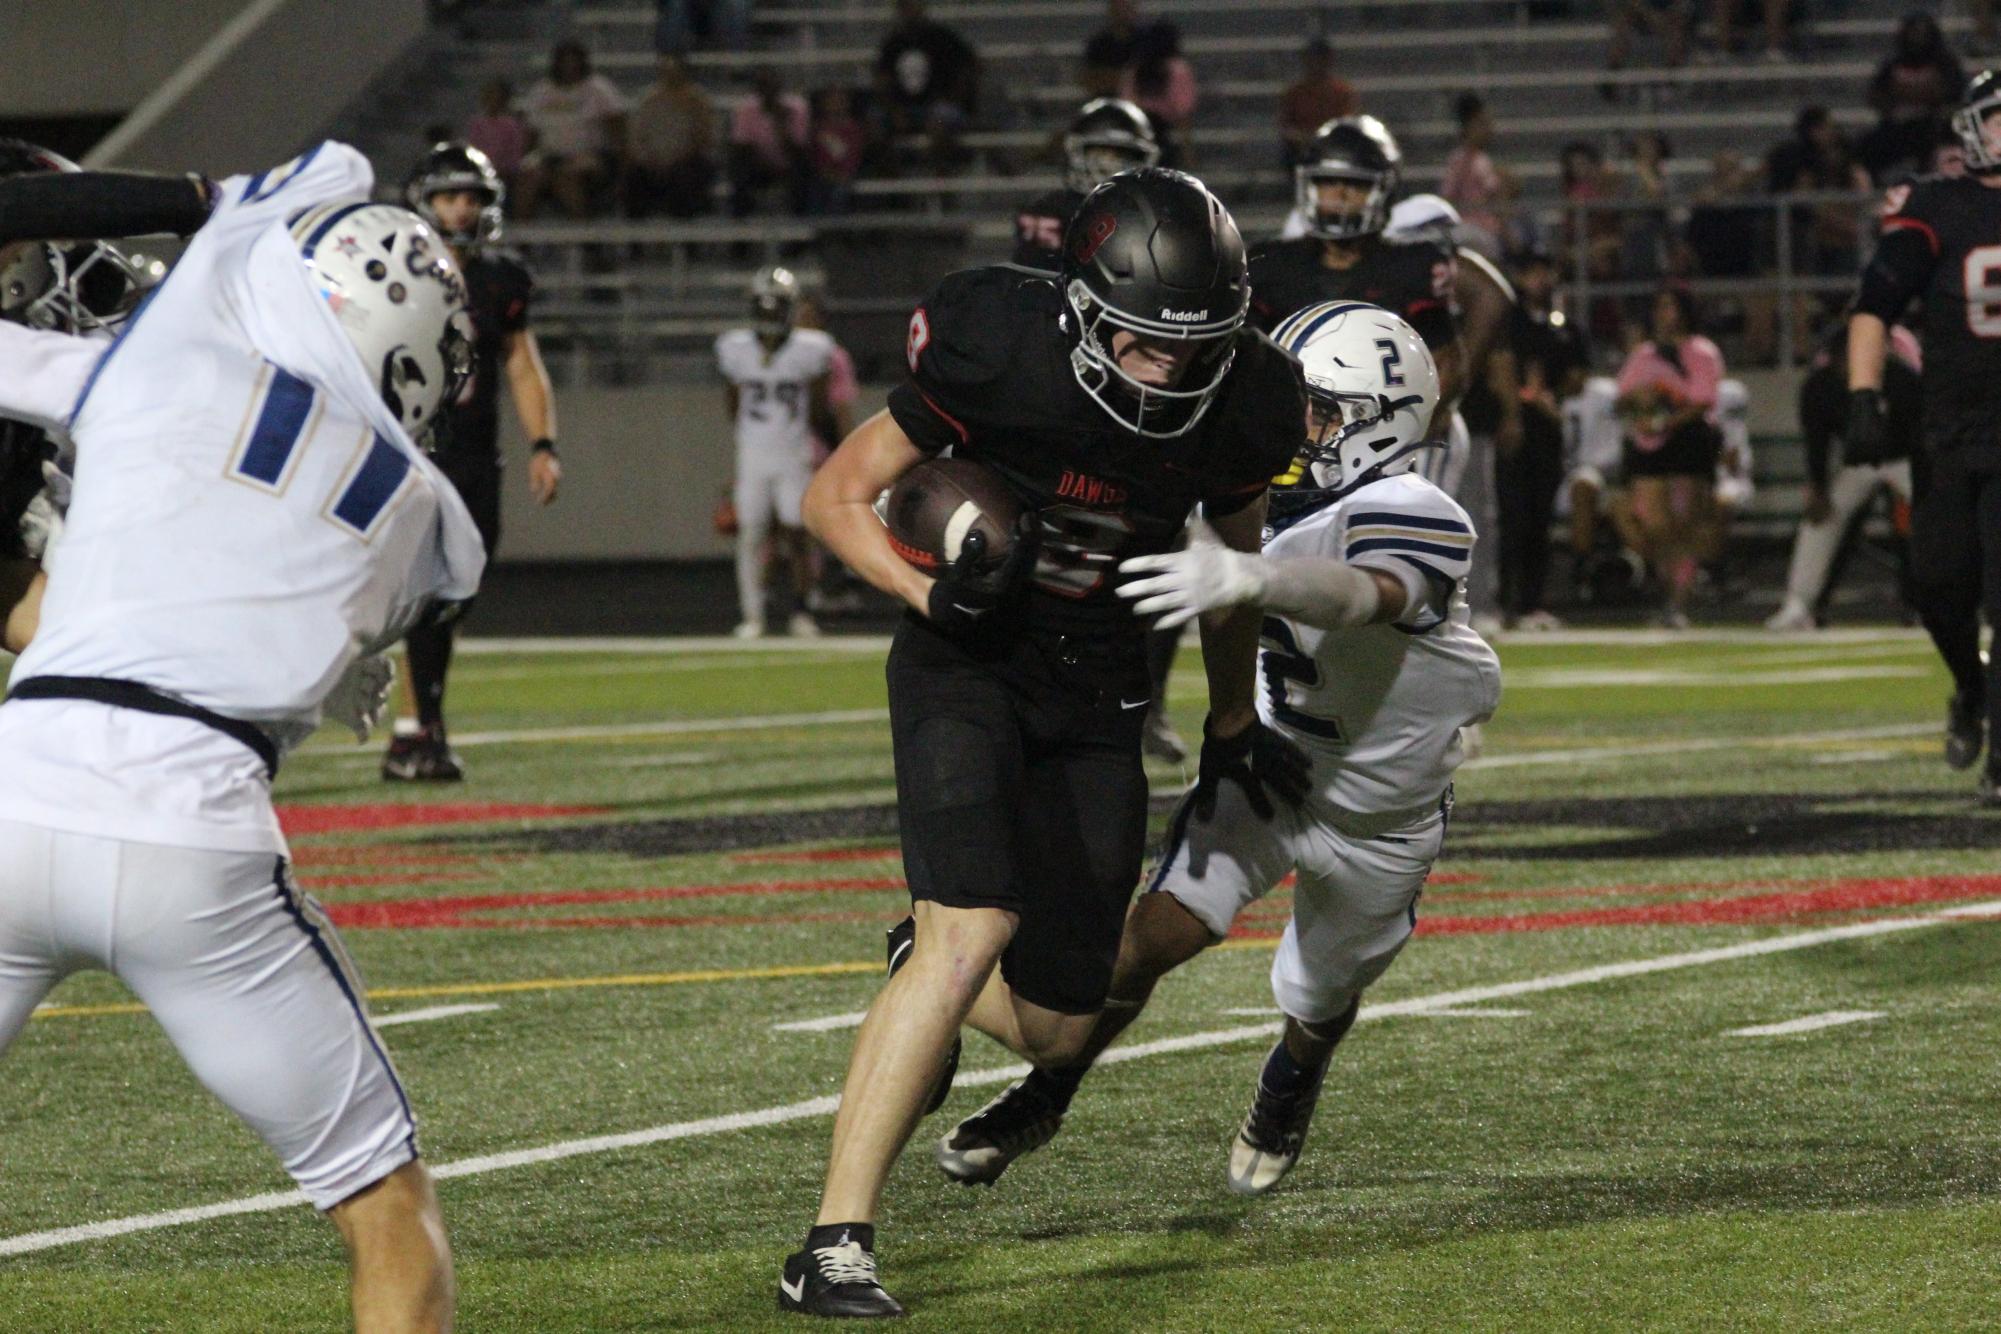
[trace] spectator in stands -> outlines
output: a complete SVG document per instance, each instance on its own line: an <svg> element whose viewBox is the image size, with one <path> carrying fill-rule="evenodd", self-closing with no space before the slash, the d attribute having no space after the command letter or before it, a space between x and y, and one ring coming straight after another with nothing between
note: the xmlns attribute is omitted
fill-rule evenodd
<svg viewBox="0 0 2001 1334"><path fill-rule="evenodd" d="M1179 31L1172 24L1161 24L1151 27L1137 44L1135 63L1121 79L1119 95L1141 108L1152 122L1160 148L1159 166L1185 167L1188 143L1187 137L1200 95L1194 70L1182 53Z"/></svg>
<svg viewBox="0 0 2001 1334"><path fill-rule="evenodd" d="M1769 185L1774 194L1801 192L1865 192L1871 187L1868 174L1855 159L1845 135L1824 106L1810 106L1798 113L1794 138L1775 149L1770 160ZM1793 271L1817 276L1852 276L1859 268L1859 230L1865 211L1849 200L1834 200L1802 205L1790 210ZM1812 324L1811 301L1803 296L1796 304L1795 327L1808 328Z"/></svg>
<svg viewBox="0 0 2001 1334"><path fill-rule="evenodd" d="M1643 32L1660 39L1663 63L1670 68L1678 68L1687 61L1691 20L1690 0L1610 0L1611 24L1607 58L1608 70L1623 70L1629 58L1635 36Z"/></svg>
<svg viewBox="0 0 2001 1334"><path fill-rule="evenodd" d="M923 0L896 0L897 22L879 46L876 62L876 85L887 138L920 133L926 136L932 169L944 171L957 165L957 132L976 110L979 68L976 52L955 30L926 17Z"/></svg>
<svg viewBox="0 0 2001 1334"><path fill-rule="evenodd" d="M1589 365L1588 351L1580 331L1554 305L1557 270L1548 252L1530 251L1515 266L1514 278L1518 302L1510 313L1504 342L1494 360L1512 363L1512 380L1520 402L1518 443L1496 456L1499 529L1500 601L1509 626L1526 629L1554 629L1561 625L1544 605L1551 552L1550 529L1564 470L1564 402L1582 390Z"/></svg>
<svg viewBox="0 0 2001 1334"><path fill-rule="evenodd" d="M1138 0L1107 0L1107 25L1092 36L1085 45L1082 81L1086 97L1120 96L1124 79L1136 67L1144 53L1179 46L1179 32L1171 22L1160 20L1149 23L1141 21Z"/></svg>
<svg viewBox="0 0 2001 1334"><path fill-rule="evenodd" d="M1879 117L1878 125L1864 137L1856 156L1879 183L1897 171L1917 169L1929 159L1936 126L1948 116L1958 100L1966 81L1961 66L1946 44L1938 24L1929 14L1919 11L1907 15L1899 26L1894 49L1878 68L1867 89L1867 100Z"/></svg>
<svg viewBox="0 0 2001 1334"><path fill-rule="evenodd" d="M849 208L852 183L861 166L866 144L866 130L854 114L850 90L835 84L820 90L813 99L811 125L811 157L807 201L808 212L819 216L845 213Z"/></svg>
<svg viewBox="0 0 2001 1334"><path fill-rule="evenodd" d="M1650 337L1633 348L1619 373L1617 409L1624 426L1623 466L1639 548L1665 591L1660 623L1667 628L1687 628L1687 602L1712 525L1715 479L1722 438L1715 421L1718 389L1724 373L1723 357L1715 344L1698 333L1698 309L1688 288L1673 284L1662 287L1653 304Z"/></svg>
<svg viewBox="0 0 2001 1334"><path fill-rule="evenodd" d="M1278 115L1284 166L1289 170L1298 164L1300 152L1327 120L1360 114L1361 101L1353 85L1336 73L1333 46L1324 36L1316 36L1307 43L1301 55L1301 76L1282 94Z"/></svg>
<svg viewBox="0 0 2001 1334"><path fill-rule="evenodd" d="M555 45L549 75L532 86L524 102L525 116L537 142L520 167L517 213L524 218L534 217L547 194L573 219L594 213L605 186L613 180L615 150L623 141L622 121L626 111L625 100L608 80L593 72L586 47L572 39Z"/></svg>
<svg viewBox="0 0 2001 1334"><path fill-rule="evenodd" d="M1594 283L1617 281L1624 242L1623 223L1620 209L1605 206L1624 194L1624 182L1605 165L1601 151L1589 141L1579 140L1565 145L1560 154L1560 187L1566 206L1562 224L1563 252L1561 262L1565 272L1577 272L1581 252L1584 271ZM1601 298L1592 302L1584 320L1588 336L1614 342L1620 337L1619 306L1615 300Z"/></svg>
<svg viewBox="0 0 2001 1334"><path fill-rule="evenodd" d="M1713 155L1710 174L1693 192L1684 238L1696 277L1742 279L1755 276L1769 257L1771 240L1763 209L1739 201L1757 189L1757 171L1740 153L1725 149ZM1762 363L1771 358L1776 328L1776 304L1770 295L1761 294L1742 297L1745 349L1751 360Z"/></svg>
<svg viewBox="0 0 2001 1334"><path fill-rule="evenodd" d="M713 44L732 50L743 50L748 46L751 0L657 0L657 17L654 34L654 49L661 55L685 55L695 38L712 39Z"/></svg>
<svg viewBox="0 0 2001 1334"><path fill-rule="evenodd" d="M1670 185L1666 165L1673 152L1664 135L1654 130L1641 130L1626 142L1630 166L1628 193L1634 205L1623 215L1620 278L1630 281L1658 281L1668 273ZM1644 310L1636 316L1636 323L1644 323Z"/></svg>
<svg viewBox="0 0 2001 1334"><path fill-rule="evenodd" d="M684 60L672 54L660 57L656 80L630 114L627 140L626 203L629 216L640 219L660 214L676 218L691 218L710 211L710 192L716 178L716 112L707 94L690 78Z"/></svg>
<svg viewBox="0 0 2001 1334"><path fill-rule="evenodd" d="M776 69L761 65L752 74L753 96L739 103L732 117L728 157L732 217L742 218L757 208L762 193L774 186L783 187L788 208L795 213L802 212L810 145L809 109L803 97L784 91Z"/></svg>
<svg viewBox="0 0 2001 1334"><path fill-rule="evenodd" d="M1454 114L1459 126L1459 142L1445 162L1438 193L1457 208L1462 222L1479 228L1499 245L1509 232L1505 215L1517 188L1510 174L1496 165L1488 151L1494 132L1493 118L1479 94L1465 91L1454 100Z"/></svg>
<svg viewBox="0 0 2001 1334"><path fill-rule="evenodd" d="M1767 62L1782 62L1790 58L1787 49L1790 21L1793 15L1793 0L1714 0L1711 11L1717 49L1726 56L1739 54L1739 43L1736 35L1737 19L1755 9L1761 11L1764 40L1763 57Z"/></svg>
<svg viewBox="0 0 2001 1334"><path fill-rule="evenodd" d="M509 189L513 190L519 170L529 148L531 137L529 127L514 108L512 87L507 80L495 77L482 86L479 96L480 111L466 122L461 136L465 142L484 153Z"/></svg>

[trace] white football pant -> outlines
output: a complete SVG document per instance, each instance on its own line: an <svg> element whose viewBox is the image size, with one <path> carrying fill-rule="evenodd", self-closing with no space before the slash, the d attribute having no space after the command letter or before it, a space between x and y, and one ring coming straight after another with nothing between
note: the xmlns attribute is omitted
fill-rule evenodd
<svg viewBox="0 0 2001 1334"><path fill-rule="evenodd" d="M765 546L774 518L779 525L792 528L803 526L802 499L815 469L806 458L756 458L740 455L733 496L738 523L736 565L741 621L761 624L764 619Z"/></svg>
<svg viewBox="0 0 2001 1334"><path fill-rule="evenodd" d="M1880 465L1839 467L1829 486L1830 515L1818 524L1802 520L1796 536L1788 574L1786 600L1810 611L1822 594L1842 536L1856 513L1866 506L1879 487L1887 486L1898 499L1907 503L1912 499L1911 468L1907 459Z"/></svg>

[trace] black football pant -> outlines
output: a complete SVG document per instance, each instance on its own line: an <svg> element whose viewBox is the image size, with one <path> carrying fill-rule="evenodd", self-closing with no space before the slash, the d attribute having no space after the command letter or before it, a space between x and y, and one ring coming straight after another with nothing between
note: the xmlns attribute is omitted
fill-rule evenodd
<svg viewBox="0 0 2001 1334"><path fill-rule="evenodd" d="M441 624L428 625L411 631L405 638L412 692L419 724L427 728L443 726L446 685L458 625L464 618L462 614ZM464 501L479 531L489 560L495 552L500 535L502 466L498 454L467 457L443 453L435 460Z"/></svg>
<svg viewBox="0 0 2001 1334"><path fill-rule="evenodd" d="M1544 609L1545 590L1551 561L1550 527L1553 522L1557 493L1564 477L1561 437L1545 438L1539 432L1529 431L1514 454L1495 459L1499 531L1498 548L1501 607L1509 616L1517 616Z"/></svg>
<svg viewBox="0 0 2001 1334"><path fill-rule="evenodd" d="M1151 689L1139 635L1123 633L1118 642L1009 632L984 643L961 643L914 614L905 616L886 665L902 851L911 898L958 908L994 907L1016 914L1018 927L1000 962L1001 976L1019 998L1062 1014L1091 1014L1101 1009L1110 984L1128 903L1138 883L1144 854L1148 792L1139 743Z"/></svg>
<svg viewBox="0 0 2001 1334"><path fill-rule="evenodd" d="M1931 456L1913 508L1911 544L1914 594L1919 613L1963 698L1986 706L1990 740L2001 735L2001 654L1995 654L1983 670L1979 655L1979 625L1983 610L1990 626L2001 626L2001 457L1970 457L1970 451L1953 451ZM1990 748L1989 767L2001 771Z"/></svg>

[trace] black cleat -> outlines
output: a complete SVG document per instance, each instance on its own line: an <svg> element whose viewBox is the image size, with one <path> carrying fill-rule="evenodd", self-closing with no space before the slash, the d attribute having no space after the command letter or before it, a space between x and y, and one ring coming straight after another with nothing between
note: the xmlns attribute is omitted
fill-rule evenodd
<svg viewBox="0 0 2001 1334"><path fill-rule="evenodd" d="M464 779L464 764L449 745L442 724L414 733L394 736L383 760L381 772L385 781L434 782L458 782Z"/></svg>
<svg viewBox="0 0 2001 1334"><path fill-rule="evenodd" d="M942 1173L961 1185L993 1184L1015 1159L1046 1145L1059 1131L1065 1113L1029 1080L1014 1083L980 1111L962 1121L936 1144L935 1157Z"/></svg>
<svg viewBox="0 0 2001 1334"><path fill-rule="evenodd" d="M1231 1149L1228 1170L1228 1186L1235 1194L1259 1196L1276 1186L1297 1164L1315 1110L1326 1067L1310 1085L1294 1094L1282 1095L1268 1087L1260 1074L1252 1104Z"/></svg>
<svg viewBox="0 0 2001 1334"><path fill-rule="evenodd" d="M1984 709L1971 705L1962 694L1955 694L1949 704L1944 753L1947 764L1955 770L1963 770L1972 766L1979 757L1985 737Z"/></svg>
<svg viewBox="0 0 2001 1334"><path fill-rule="evenodd" d="M914 945L915 916L908 916L887 932L887 952L888 974L893 977L906 962ZM925 1104L922 1115L928 1115L937 1111L947 1099L953 1085L962 1052L962 1038L955 1037L946 1058L941 1072Z"/></svg>
<svg viewBox="0 0 2001 1334"><path fill-rule="evenodd" d="M844 1229L834 1244L818 1247L808 1246L786 1258L778 1293L778 1310L834 1318L892 1318L905 1316L905 1310L879 1284L870 1227L860 1240L852 1238L851 1229Z"/></svg>

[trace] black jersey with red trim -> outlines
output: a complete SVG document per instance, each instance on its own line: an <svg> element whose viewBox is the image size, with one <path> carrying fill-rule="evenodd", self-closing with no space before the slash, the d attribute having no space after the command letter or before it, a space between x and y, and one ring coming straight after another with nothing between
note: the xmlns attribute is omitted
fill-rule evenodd
<svg viewBox="0 0 2001 1334"><path fill-rule="evenodd" d="M517 256L506 250L487 249L459 259L467 286L468 312L473 325L472 374L441 425L435 447L439 454L498 456L499 442L498 396L505 373L506 346L513 335L527 328L533 289L532 276Z"/></svg>
<svg viewBox="0 0 2001 1334"><path fill-rule="evenodd" d="M1886 199L1878 242L1863 275L1857 309L1893 323L1914 299L1922 302L1924 436L1932 451L1975 448L2001 456L2001 191L1971 178L1928 177L1892 189Z"/></svg>
<svg viewBox="0 0 2001 1334"><path fill-rule="evenodd" d="M1065 186L1045 192L1017 209L1015 224L1015 245L1011 262L1021 266L1053 272L1059 271L1062 263L1062 237L1070 218L1086 196Z"/></svg>
<svg viewBox="0 0 2001 1334"><path fill-rule="evenodd" d="M1342 270L1324 264L1327 243L1316 237L1261 242L1249 251L1252 321L1267 333L1296 311L1323 301L1360 300L1391 310L1412 325L1435 353L1452 343L1457 333L1453 305L1457 258L1449 246L1429 238L1396 241L1376 238L1362 242L1356 262Z"/></svg>
<svg viewBox="0 0 2001 1334"><path fill-rule="evenodd" d="M1171 550L1197 502L1213 516L1232 513L1260 497L1271 478L1288 468L1303 436L1304 399L1292 363L1261 334L1239 332L1231 366L1204 416L1187 434L1167 439L1145 438L1125 429L1084 391L1072 368L1066 306L1053 280L1005 264L952 273L912 315L907 346L910 378L889 393L888 408L897 424L921 450L979 460L1003 476L1024 505L1041 511L1045 539L1022 615L1028 628L1097 636L1139 635L1145 626L1113 592L1119 560Z"/></svg>

